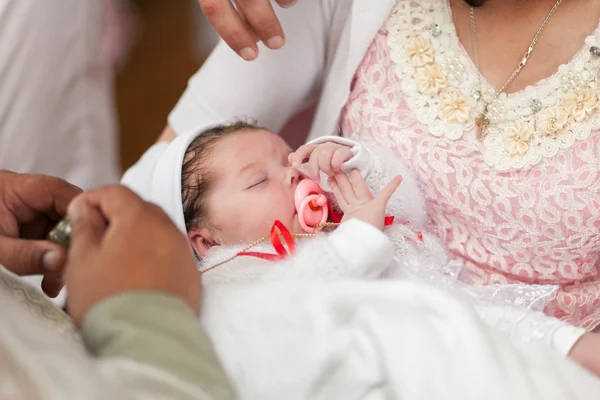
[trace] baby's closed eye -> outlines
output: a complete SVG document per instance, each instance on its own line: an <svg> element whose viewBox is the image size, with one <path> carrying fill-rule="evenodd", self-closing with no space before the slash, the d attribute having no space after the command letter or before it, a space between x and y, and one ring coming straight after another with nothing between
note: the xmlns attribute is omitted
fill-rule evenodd
<svg viewBox="0 0 600 400"><path fill-rule="evenodd" d="M267 177L264 177L260 178L254 179L250 182L253 182L246 188L249 189L250 189L262 186L262 185L268 181L268 179Z"/></svg>

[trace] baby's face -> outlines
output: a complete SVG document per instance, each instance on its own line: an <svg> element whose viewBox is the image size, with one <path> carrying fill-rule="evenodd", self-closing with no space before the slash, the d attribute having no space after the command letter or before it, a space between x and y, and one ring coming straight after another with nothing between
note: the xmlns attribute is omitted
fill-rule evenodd
<svg viewBox="0 0 600 400"><path fill-rule="evenodd" d="M209 221L218 228L213 231L215 241L222 244L231 244L254 241L269 233L274 220L279 220L292 232L302 232L294 205L294 196L297 185L302 178L300 172L290 167L288 157L292 150L281 137L265 130L251 130L228 136L217 144L211 154L211 171L214 177L214 186L207 198Z"/></svg>

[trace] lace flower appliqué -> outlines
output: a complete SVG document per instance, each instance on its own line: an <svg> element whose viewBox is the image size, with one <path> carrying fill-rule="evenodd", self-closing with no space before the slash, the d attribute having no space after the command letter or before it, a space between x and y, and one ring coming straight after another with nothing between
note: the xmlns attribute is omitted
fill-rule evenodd
<svg viewBox="0 0 600 400"><path fill-rule="evenodd" d="M429 40L421 36L417 36L408 42L407 50L412 64L414 68L419 68L432 63L434 59L433 50L431 44Z"/></svg>
<svg viewBox="0 0 600 400"><path fill-rule="evenodd" d="M449 122L462 124L467 122L471 117L470 115L472 107L468 99L460 92L456 90L448 90L442 95L441 104L441 111L445 120Z"/></svg>
<svg viewBox="0 0 600 400"><path fill-rule="evenodd" d="M504 145L507 152L512 155L523 155L528 151L532 133L527 123L522 121L514 121L510 127L511 128L506 129L504 135L505 140Z"/></svg>

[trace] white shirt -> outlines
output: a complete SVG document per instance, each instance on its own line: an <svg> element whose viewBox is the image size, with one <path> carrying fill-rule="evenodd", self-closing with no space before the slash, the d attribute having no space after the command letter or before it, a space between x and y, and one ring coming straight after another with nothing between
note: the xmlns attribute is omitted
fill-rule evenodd
<svg viewBox="0 0 600 400"><path fill-rule="evenodd" d="M349 95L351 80L369 45L385 21L394 5L395 0L303 0L290 9L276 9L286 36L286 44L281 50L271 51L261 45L258 59L249 63L244 61L221 42L199 71L191 79L186 91L169 117L169 125L179 134L189 131L200 125L224 122L234 117L247 116L257 119L258 124L276 132L294 115L319 100L317 111L310 135L311 139L324 135L337 134L336 127L339 114Z"/></svg>
<svg viewBox="0 0 600 400"><path fill-rule="evenodd" d="M120 176L112 99L112 75L110 67L101 55L102 13L103 2L86 0L0 0L0 80L2 87L0 94L0 168L19 172L42 173L60 177L86 189L117 182Z"/></svg>

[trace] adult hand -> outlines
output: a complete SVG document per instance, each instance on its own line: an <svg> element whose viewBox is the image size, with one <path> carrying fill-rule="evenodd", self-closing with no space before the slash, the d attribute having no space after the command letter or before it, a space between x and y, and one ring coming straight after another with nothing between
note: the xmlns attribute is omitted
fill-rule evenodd
<svg viewBox="0 0 600 400"><path fill-rule="evenodd" d="M19 174L7 171L0 171L0 264L18 275L43 275L42 288L49 296L55 297L62 287L61 273L65 263L65 252L60 246L45 240L50 229L65 215L68 204L82 190L60 179L41 175Z"/></svg>
<svg viewBox="0 0 600 400"><path fill-rule="evenodd" d="M236 0L232 2L228 0L198 0L205 16L217 32L232 49L246 61L250 61L258 57L258 48L255 41L262 40L267 47L274 50L282 47L285 42L285 35L269 0ZM289 7L295 4L296 0L274 0L280 7Z"/></svg>
<svg viewBox="0 0 600 400"><path fill-rule="evenodd" d="M69 312L76 323L80 324L89 310L101 300L120 293L134 291L159 291L174 295L185 301L195 312L199 312L201 293L201 285L195 262L187 240L158 206L144 201L124 186L111 186L80 195L69 205L68 216L73 226L65 276L65 280L69 294L67 301Z"/></svg>
<svg viewBox="0 0 600 400"><path fill-rule="evenodd" d="M575 344L570 351L569 356L590 372L600 377L600 333L592 333L588 332L581 337Z"/></svg>

